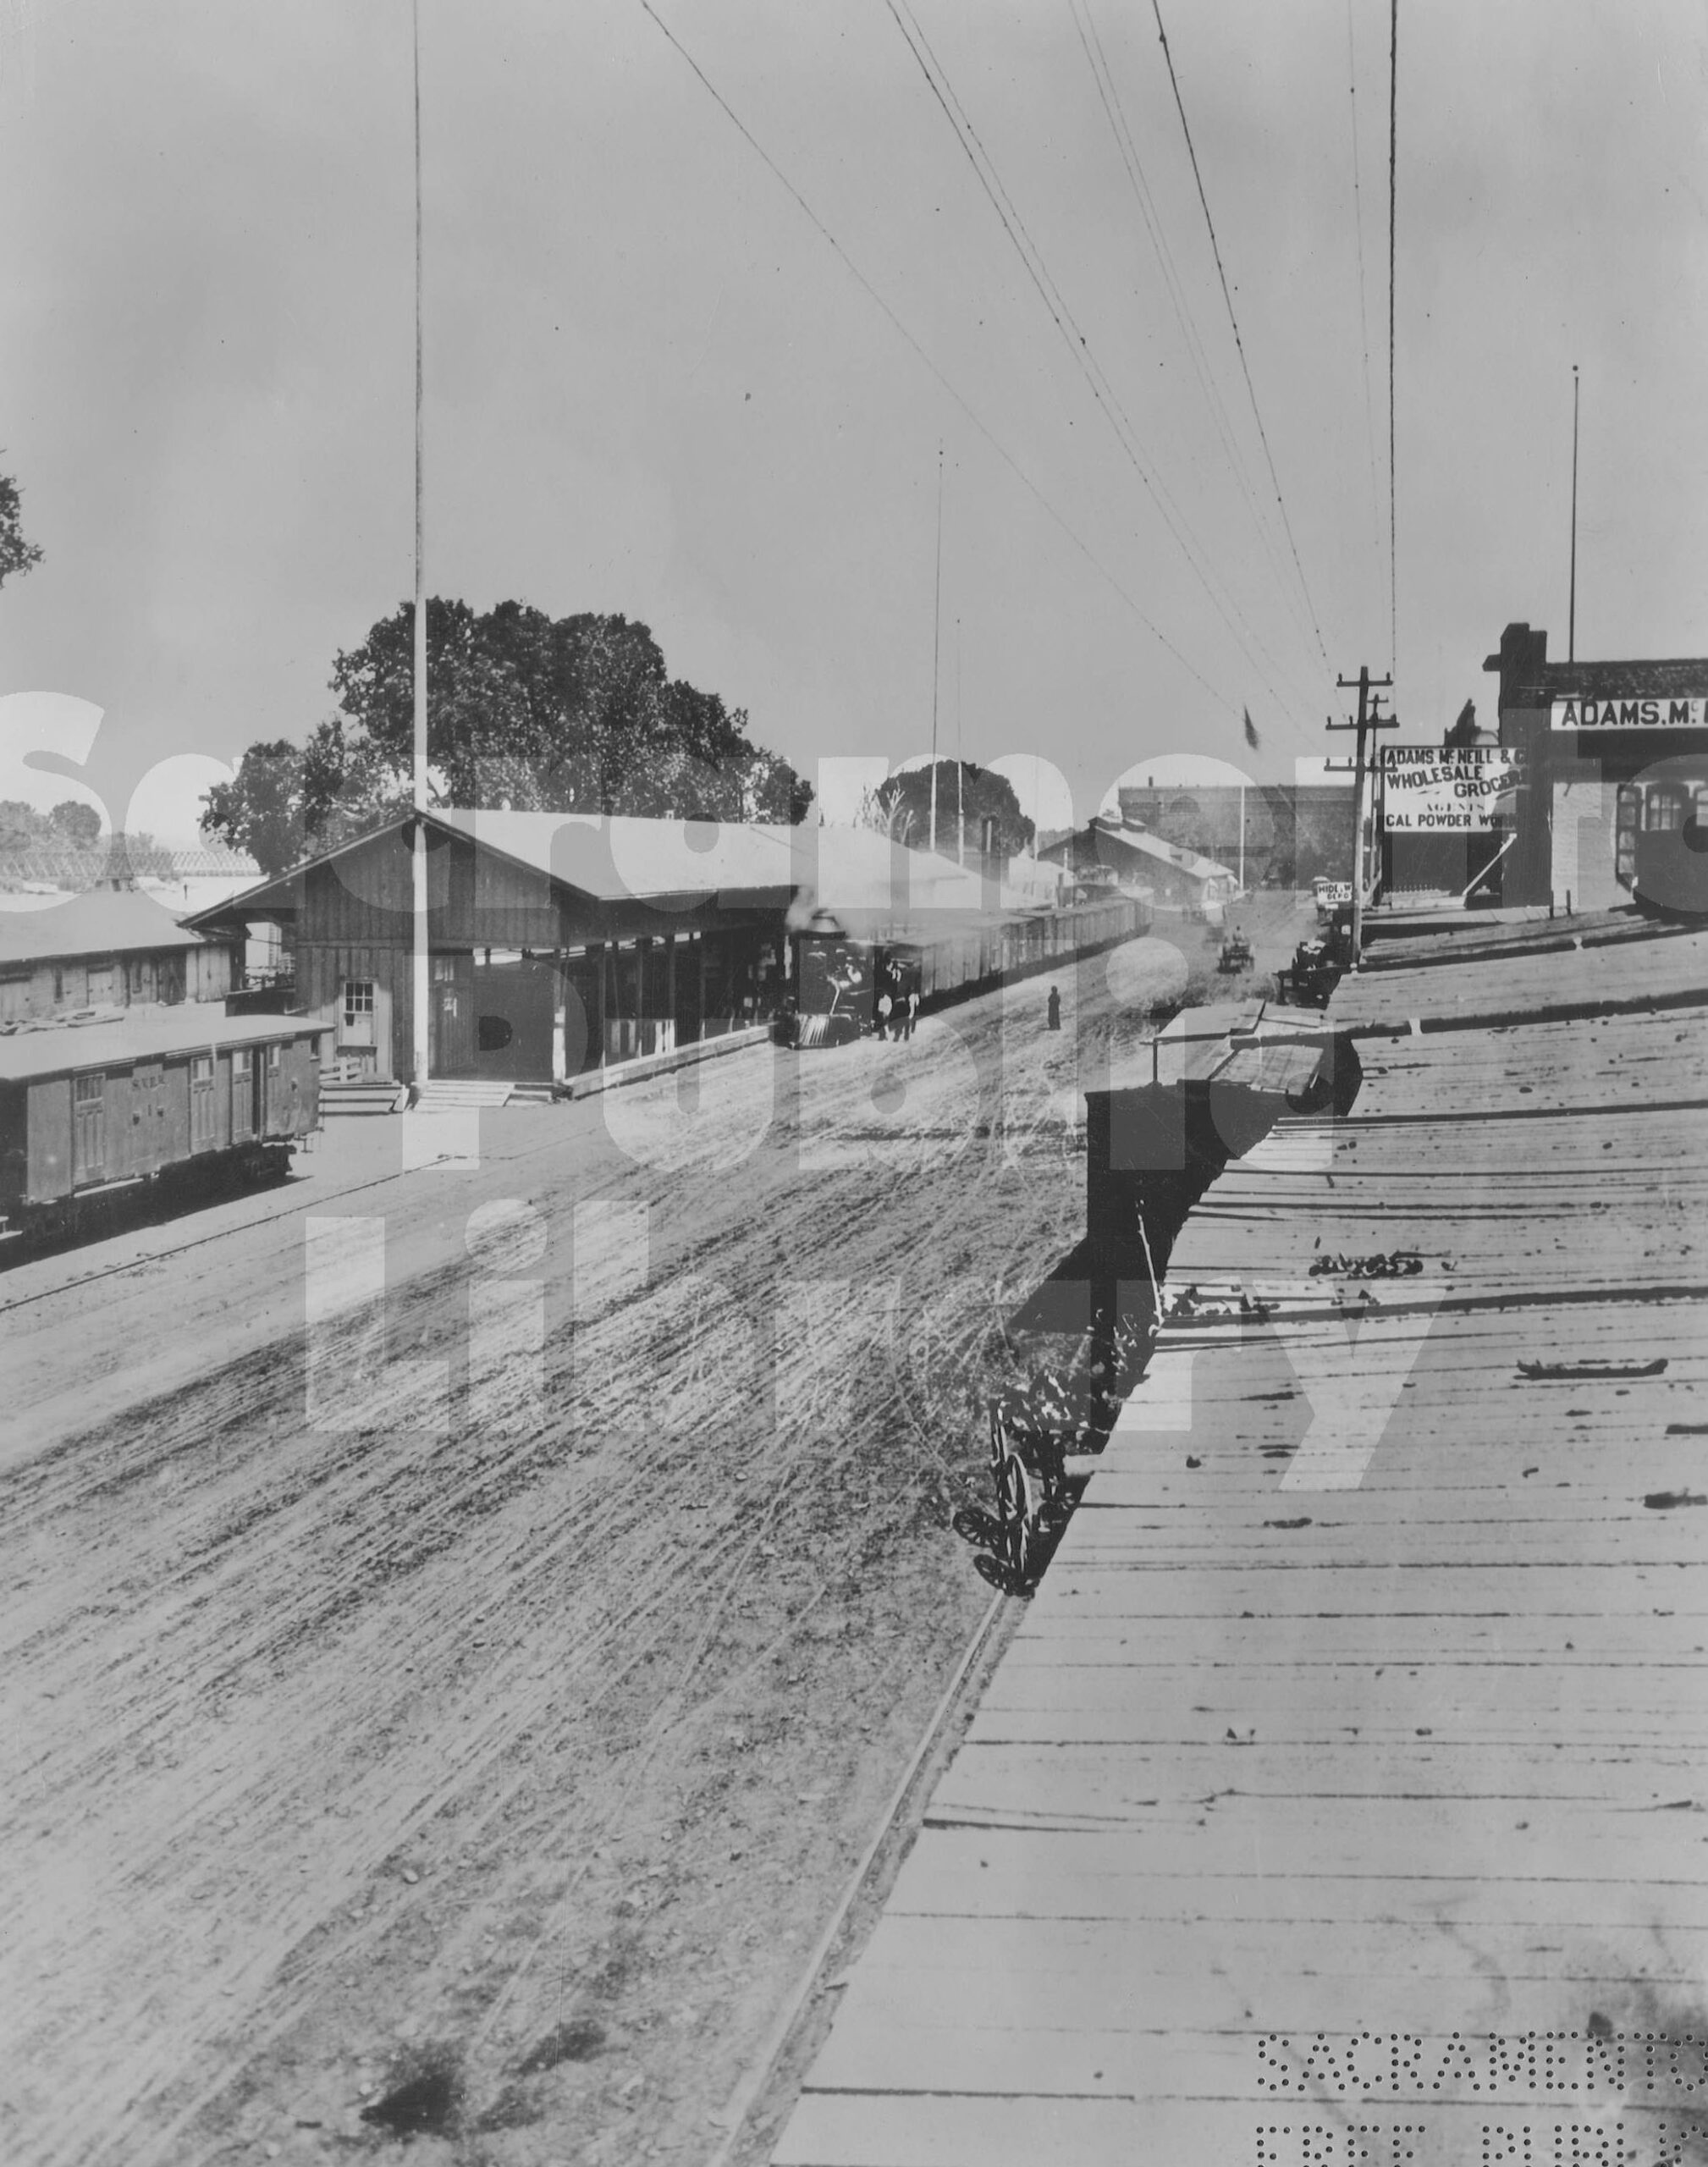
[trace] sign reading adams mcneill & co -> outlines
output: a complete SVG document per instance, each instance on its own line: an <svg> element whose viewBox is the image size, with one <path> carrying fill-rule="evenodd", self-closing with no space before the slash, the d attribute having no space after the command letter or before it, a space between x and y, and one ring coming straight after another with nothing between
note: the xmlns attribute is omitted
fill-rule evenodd
<svg viewBox="0 0 1708 2167"><path fill-rule="evenodd" d="M1496 815L1512 812L1512 793L1522 777L1519 756L1514 748L1401 746L1383 746L1384 825L1389 832L1485 831L1493 828Z"/></svg>
<svg viewBox="0 0 1708 2167"><path fill-rule="evenodd" d="M1701 728L1708 719L1708 701L1701 698L1650 697L1606 699L1568 695L1551 702L1551 728L1554 731L1661 729Z"/></svg>

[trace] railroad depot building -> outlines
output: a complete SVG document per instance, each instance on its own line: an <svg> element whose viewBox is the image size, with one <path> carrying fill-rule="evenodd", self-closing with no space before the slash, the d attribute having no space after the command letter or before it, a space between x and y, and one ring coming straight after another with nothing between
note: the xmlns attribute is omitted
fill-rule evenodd
<svg viewBox="0 0 1708 2167"><path fill-rule="evenodd" d="M789 931L818 905L876 921L976 906L986 891L979 876L865 831L437 808L425 815L428 879L429 1071L434 1078L562 1083L596 1069L656 1055L769 1020L789 990ZM277 925L295 962L295 1008L333 1025L330 1054L350 1072L410 1081L414 1065L412 821L394 820L197 915L194 925L231 940L260 923Z"/></svg>
<svg viewBox="0 0 1708 2167"><path fill-rule="evenodd" d="M234 984L234 950L229 940L207 939L184 925L147 895L129 891L99 890L77 894L14 898L0 913L0 1032L110 1018L130 1009L224 1001Z"/></svg>
<svg viewBox="0 0 1708 2167"><path fill-rule="evenodd" d="M1645 900L1708 910L1708 857L1697 849L1699 808L1708 800L1708 658L1550 663L1546 632L1513 622L1484 667L1499 675L1499 742L1518 750L1523 761L1513 838L1501 864L1501 900L1507 904L1545 904L1579 912L1605 910L1631 900L1639 857L1659 874L1645 875Z"/></svg>

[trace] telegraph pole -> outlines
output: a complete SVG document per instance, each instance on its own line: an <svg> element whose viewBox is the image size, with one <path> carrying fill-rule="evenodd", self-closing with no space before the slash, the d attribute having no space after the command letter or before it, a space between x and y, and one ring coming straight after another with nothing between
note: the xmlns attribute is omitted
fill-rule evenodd
<svg viewBox="0 0 1708 2167"><path fill-rule="evenodd" d="M1362 666L1357 679L1338 678L1337 687L1358 691L1358 707L1355 721L1337 723L1330 719L1326 725L1331 731L1354 729L1355 822L1352 874L1352 942L1353 968L1361 960L1366 882L1365 836L1369 786L1374 763L1369 756L1375 731L1397 726L1395 716L1379 714L1378 688L1391 689L1392 677L1372 679L1367 666Z"/></svg>

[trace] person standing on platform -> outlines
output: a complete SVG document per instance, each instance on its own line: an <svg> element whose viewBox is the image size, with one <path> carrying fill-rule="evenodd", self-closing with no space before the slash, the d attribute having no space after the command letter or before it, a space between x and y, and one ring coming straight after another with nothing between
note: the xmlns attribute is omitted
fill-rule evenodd
<svg viewBox="0 0 1708 2167"><path fill-rule="evenodd" d="M919 1006L920 996L917 989L912 989L906 995L902 1012L902 1037L909 1040L912 1037Z"/></svg>
<svg viewBox="0 0 1708 2167"><path fill-rule="evenodd" d="M1060 1031L1061 1025L1061 1001L1058 988L1053 984L1050 990L1047 1004L1047 1028L1052 1031Z"/></svg>
<svg viewBox="0 0 1708 2167"><path fill-rule="evenodd" d="M879 1040L887 1041L893 1003L890 994L886 989L879 992L876 1005L875 1035Z"/></svg>

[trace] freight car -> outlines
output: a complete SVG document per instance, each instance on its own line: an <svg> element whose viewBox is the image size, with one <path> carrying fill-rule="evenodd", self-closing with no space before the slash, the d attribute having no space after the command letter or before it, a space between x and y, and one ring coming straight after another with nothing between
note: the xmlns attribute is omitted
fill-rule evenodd
<svg viewBox="0 0 1708 2167"><path fill-rule="evenodd" d="M784 1042L804 1047L845 1044L874 1029L878 1001L887 992L894 1002L917 990L925 1010L1044 970L1142 935L1149 929L1149 910L1145 898L1121 896L1055 909L1022 913L945 913L928 925L914 925L857 938L823 913L792 939L790 1002L778 1031Z"/></svg>
<svg viewBox="0 0 1708 2167"><path fill-rule="evenodd" d="M221 1177L237 1182L284 1177L293 1147L318 1126L321 1024L301 1017L202 1016L178 1009L157 1016L0 1037L0 1230L8 1235L50 1238L91 1230L122 1197L147 1188L190 1192Z"/></svg>

